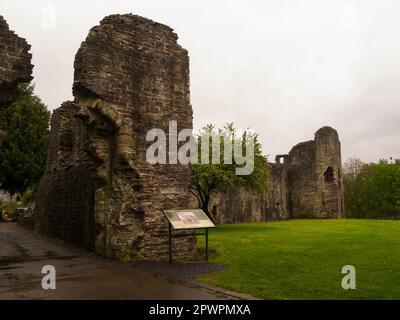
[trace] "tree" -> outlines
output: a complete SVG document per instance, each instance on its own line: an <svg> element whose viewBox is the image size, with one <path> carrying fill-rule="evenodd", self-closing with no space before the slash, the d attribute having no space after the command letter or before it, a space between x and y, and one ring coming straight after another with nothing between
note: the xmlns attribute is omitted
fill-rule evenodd
<svg viewBox="0 0 400 320"><path fill-rule="evenodd" d="M396 160L392 163L387 160L382 160L377 163L362 164L360 161L354 161L350 164L344 165L344 191L346 215L349 217L360 218L380 218L398 216L400 213L400 160Z"/></svg>
<svg viewBox="0 0 400 320"><path fill-rule="evenodd" d="M199 207L212 219L213 219L209 209L209 205L214 195L220 192L225 192L234 188L242 187L250 191L261 193L266 193L270 190L269 173L269 168L266 157L262 155L261 145L258 141L258 135L252 133L247 130L239 137L232 123L225 125L222 129L216 130L213 125L208 125L201 130L197 137L198 148L199 152L196 163L192 165L192 182L191 189L192 193L197 199L199 203ZM237 169L244 166L239 160L238 152L242 155L248 156L247 161L253 169L249 174L239 175ZM207 158L208 153L208 163L204 163L204 159ZM228 157L233 161L225 161ZM250 150L251 154L247 154Z"/></svg>
<svg viewBox="0 0 400 320"><path fill-rule="evenodd" d="M34 85L23 84L18 87L18 97L15 103L4 111L3 118L5 122L5 126L8 136L7 141L3 143L0 149L0 188L6 190L12 195L25 192L29 188L34 187L39 181L44 171L47 154L50 114L46 107L38 97L34 95Z"/></svg>
<svg viewBox="0 0 400 320"><path fill-rule="evenodd" d="M360 159L356 158L350 158L343 166L343 172L345 176L350 177L354 177L358 175L362 170L365 165Z"/></svg>
<svg viewBox="0 0 400 320"><path fill-rule="evenodd" d="M361 173L366 165L360 159L356 158L350 158L343 166L343 171L344 193L344 199L346 216L349 217L356 218L360 217L361 211L362 202L362 198L360 192L361 191L360 186Z"/></svg>

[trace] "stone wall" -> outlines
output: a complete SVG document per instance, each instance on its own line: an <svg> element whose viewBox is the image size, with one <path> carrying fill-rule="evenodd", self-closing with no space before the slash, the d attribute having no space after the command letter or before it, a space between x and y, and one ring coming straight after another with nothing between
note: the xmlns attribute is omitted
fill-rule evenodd
<svg viewBox="0 0 400 320"><path fill-rule="evenodd" d="M66 103L53 115L49 153L46 173L41 182L35 213L38 230L93 249L104 256L122 259L145 259L158 260L167 258L168 248L167 225L160 209L165 208L183 209L188 207L190 199L189 187L191 176L190 167L182 165L150 165L146 159L146 151L152 142L146 142L146 134L151 129L160 128L168 132L169 121L177 121L179 130L192 127L192 109L190 103L189 80L189 53L177 43L178 36L169 27L135 15L112 15L103 19L100 24L92 29L76 55L73 91L76 101ZM193 258L195 251L195 238L183 238L175 241L176 255L185 258Z"/></svg>
<svg viewBox="0 0 400 320"><path fill-rule="evenodd" d="M341 154L341 149L337 131L329 127L324 127L317 131L314 140L302 143L297 145L290 151L287 164L289 197L288 209L292 218L342 218L344 213L343 208L343 192Z"/></svg>
<svg viewBox="0 0 400 320"><path fill-rule="evenodd" d="M268 221L285 220L289 218L289 213L287 209L287 172L284 166L279 163L267 164L270 168L270 183L272 188L268 194L259 194L241 188L229 191L225 193L220 193L214 196L210 204L210 209L217 223L221 224L226 223L256 222L263 221ZM197 204L193 198L193 206Z"/></svg>
<svg viewBox="0 0 400 320"><path fill-rule="evenodd" d="M216 195L210 206L218 223L251 222L277 220L284 220L292 218L344 218L342 171L340 142L336 130L329 127L324 127L317 131L314 140L300 143L291 149L289 154L276 156L275 163L266 164L270 167L271 194L265 195L259 195L240 189Z"/></svg>
<svg viewBox="0 0 400 320"><path fill-rule="evenodd" d="M263 221L270 220L270 202L269 197L255 194L244 189L237 190L234 190L224 193L217 194L211 201L210 208L214 217L216 222L220 224L225 223L235 223L244 222Z"/></svg>
<svg viewBox="0 0 400 320"><path fill-rule="evenodd" d="M33 66L31 62L30 46L25 39L21 38L12 31L2 16L0 16L0 112L1 112L16 100L17 88L19 83L29 83L32 79L31 73L32 75ZM7 135L5 131L0 116L0 144L6 139Z"/></svg>
<svg viewBox="0 0 400 320"><path fill-rule="evenodd" d="M40 183L39 194L36 204L34 213L37 231L47 234L90 249L95 249L96 226L94 222L95 211L94 206L94 196L97 184L96 177L96 165L85 151L86 145L89 141L89 135L81 121L74 116L79 109L78 105L72 102L66 102L58 109L54 111L51 121L51 132L49 142L49 148L46 171Z"/></svg>
<svg viewBox="0 0 400 320"><path fill-rule="evenodd" d="M287 176L287 172L286 168L284 164L280 162L280 156L277 156L276 163L270 164L271 172L271 185L272 189L270 205L271 219L269 220L285 220L290 218L288 209L287 211L288 201Z"/></svg>

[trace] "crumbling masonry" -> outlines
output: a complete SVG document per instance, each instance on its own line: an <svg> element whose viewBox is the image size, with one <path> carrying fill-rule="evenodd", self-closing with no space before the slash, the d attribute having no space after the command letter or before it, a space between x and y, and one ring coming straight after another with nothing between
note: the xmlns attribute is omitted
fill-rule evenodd
<svg viewBox="0 0 400 320"><path fill-rule="evenodd" d="M33 219L34 228L38 231L90 249L107 257L125 260L139 259L160 260L167 258L168 248L167 225L160 209L186 209L194 206L189 190L191 175L190 167L185 165L150 165L146 159L146 151L153 142L146 142L146 135L151 129L159 128L167 132L170 121L178 121L178 131L192 127L192 113L189 88L189 53L177 43L178 36L169 27L135 15L112 15L103 19L99 26L92 28L76 55L73 91L75 100L67 102L53 112L46 169L40 184ZM325 127L317 131L314 140L298 144L287 155L277 156L275 164L270 164L272 192L269 196L252 194L243 190L235 190L218 196L213 200L212 207L217 221L227 223L249 221L282 220L293 218L343 218L343 206L340 143L337 132L333 128ZM9 31L6 22L0 16L0 107L4 108L14 100L18 82L30 82L32 67L30 63L29 45ZM174 250L180 258L193 258L197 250L194 237L181 237L174 242Z"/></svg>
<svg viewBox="0 0 400 320"><path fill-rule="evenodd" d="M338 133L333 128L323 127L315 133L315 139L310 141L300 143L292 148L289 154L276 156L275 163L267 164L271 169L271 178L272 194L267 196L252 194L244 190L234 190L230 192L217 195L212 204L216 220L220 223L226 223L273 220L284 220L294 218L344 218L341 148Z"/></svg>
<svg viewBox="0 0 400 320"><path fill-rule="evenodd" d="M10 27L1 15L0 17L0 113L1 113L15 101L17 93L18 83L29 83L32 79L31 73L32 75L33 66L31 63L32 56L29 52L30 46L25 39L21 38L8 28ZM7 137L7 134L4 129L4 123L2 123L2 118L0 114L0 144L2 144Z"/></svg>
<svg viewBox="0 0 400 320"><path fill-rule="evenodd" d="M188 165L150 165L146 160L146 151L152 142L146 142L146 134L150 129L159 128L167 132L169 121L177 120L179 130L192 127L192 113L189 88L189 53L177 43L178 36L169 27L135 15L112 15L103 19L100 24L92 29L76 55L73 91L75 98L74 102L65 102L52 116L48 163L40 187L35 210L36 230L93 249L104 256L123 260L140 259L160 260L167 257L168 249L167 225L160 210L164 208L183 209L189 207L191 172ZM183 237L175 241L174 249L181 258L193 258L195 253L195 239Z"/></svg>

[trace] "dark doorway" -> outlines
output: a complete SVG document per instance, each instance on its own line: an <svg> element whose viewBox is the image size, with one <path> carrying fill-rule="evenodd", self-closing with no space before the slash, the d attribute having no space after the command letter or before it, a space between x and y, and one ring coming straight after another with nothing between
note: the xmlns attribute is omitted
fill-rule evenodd
<svg viewBox="0 0 400 320"><path fill-rule="evenodd" d="M324 174L326 184L327 183L333 183L335 180L334 175L334 171L332 167L328 167Z"/></svg>

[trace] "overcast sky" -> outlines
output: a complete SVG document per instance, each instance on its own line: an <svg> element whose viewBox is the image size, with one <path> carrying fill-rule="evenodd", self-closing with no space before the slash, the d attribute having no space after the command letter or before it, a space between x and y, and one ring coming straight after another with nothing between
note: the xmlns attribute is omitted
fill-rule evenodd
<svg viewBox="0 0 400 320"><path fill-rule="evenodd" d="M208 123L220 124L233 121L239 129L251 128L258 132L265 151L272 159L275 154L287 153L298 142L312 139L315 131L326 124L338 130L342 144L343 159L358 157L365 161L375 161L385 157L400 157L400 2L396 0L367 1L273 0L266 1L206 0L191 1L185 0L57 0L0 0L0 12L15 31L32 45L36 92L51 109L58 108L63 101L72 99L73 63L75 54L91 27L96 26L104 16L115 13L134 13L171 26L179 36L179 43L188 50L191 60L191 92L195 130Z"/></svg>

